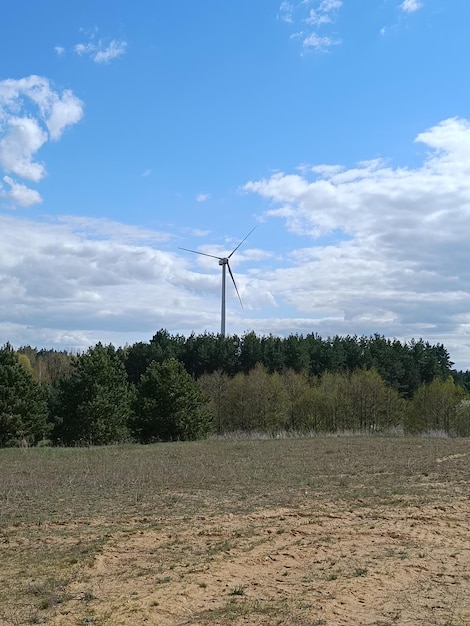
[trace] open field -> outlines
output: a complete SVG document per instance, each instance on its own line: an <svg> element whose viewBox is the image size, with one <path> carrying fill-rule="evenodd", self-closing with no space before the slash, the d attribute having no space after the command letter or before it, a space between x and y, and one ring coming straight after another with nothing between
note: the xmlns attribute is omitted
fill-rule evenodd
<svg viewBox="0 0 470 626"><path fill-rule="evenodd" d="M242 625L288 626L389 625L457 626L470 624L470 440L367 437L321 437L308 439L222 441L83 449L48 449L0 450L0 624L7 626L28 624L73 625Z"/></svg>

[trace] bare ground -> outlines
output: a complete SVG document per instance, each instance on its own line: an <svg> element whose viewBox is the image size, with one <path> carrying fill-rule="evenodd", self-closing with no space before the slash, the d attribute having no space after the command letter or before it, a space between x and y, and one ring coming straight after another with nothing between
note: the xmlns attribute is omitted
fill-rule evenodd
<svg viewBox="0 0 470 626"><path fill-rule="evenodd" d="M434 457L435 472L426 471L410 493L383 493L378 497L356 488L350 498L339 497L335 490L292 487L288 506L260 506L239 512L229 512L224 500L205 496L205 506L198 512L167 517L157 510L143 517L118 517L115 525L99 517L82 520L17 524L3 528L3 570L0 585L16 577L24 589L13 604L4 598L0 613L6 626L44 622L56 626L90 624L137 626L145 623L159 626L208 625L387 626L398 625L453 626L470 625L470 501L466 484L462 482L462 469L466 471L470 453L460 452ZM27 563L30 556L44 561L44 572L38 563ZM453 481L453 464L459 464L458 480ZM54 568L46 557L55 554Z"/></svg>

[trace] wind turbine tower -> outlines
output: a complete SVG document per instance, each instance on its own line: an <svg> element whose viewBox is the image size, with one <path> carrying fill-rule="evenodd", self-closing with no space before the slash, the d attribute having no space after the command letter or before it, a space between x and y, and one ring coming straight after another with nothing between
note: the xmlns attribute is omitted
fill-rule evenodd
<svg viewBox="0 0 470 626"><path fill-rule="evenodd" d="M255 226L227 257L221 257L185 248L178 248L180 249L204 256L207 256L213 258L218 259L218 263L222 268L222 279L221 302L221 329L220 334L225 337L226 319L226 274L227 268L236 291L241 306L243 307L242 301L231 269L229 261L232 256L257 227Z"/></svg>

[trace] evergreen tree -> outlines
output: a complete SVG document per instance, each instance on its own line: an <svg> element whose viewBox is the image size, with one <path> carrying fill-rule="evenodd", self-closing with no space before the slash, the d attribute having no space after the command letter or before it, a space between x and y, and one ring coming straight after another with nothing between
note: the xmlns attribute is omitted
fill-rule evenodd
<svg viewBox="0 0 470 626"><path fill-rule="evenodd" d="M0 446L6 446L17 445L25 442L30 445L34 445L48 436L50 429L45 390L34 379L28 358L23 355L17 355L8 343L0 351Z"/></svg>
<svg viewBox="0 0 470 626"><path fill-rule="evenodd" d="M280 372L285 368L283 340L279 337L274 336L271 334L268 336L264 336L261 338L262 360L263 364L267 369L269 373Z"/></svg>
<svg viewBox="0 0 470 626"><path fill-rule="evenodd" d="M245 373L247 373L253 369L257 364L262 362L262 348L261 339L253 332L249 332L244 335L241 340L239 359L240 369Z"/></svg>
<svg viewBox="0 0 470 626"><path fill-rule="evenodd" d="M183 364L175 359L171 358L162 363L152 362L138 384L135 417L133 421L133 428L136 436L142 443L148 443L153 441L188 440L194 440L206 436L211 428L211 415L207 407L208 399L197 382L185 370Z"/></svg>
<svg viewBox="0 0 470 626"><path fill-rule="evenodd" d="M52 404L56 422L53 435L56 441L68 445L77 445L81 444L98 445L121 442L129 439L128 423L130 419L133 399L133 391L127 379L125 368L112 345L105 346L100 343L85 352L72 360L72 371L70 377L61 379Z"/></svg>

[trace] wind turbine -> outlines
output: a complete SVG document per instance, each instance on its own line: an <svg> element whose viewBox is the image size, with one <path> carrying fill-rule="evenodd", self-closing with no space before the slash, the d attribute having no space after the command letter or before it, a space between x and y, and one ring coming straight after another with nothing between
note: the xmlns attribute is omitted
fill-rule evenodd
<svg viewBox="0 0 470 626"><path fill-rule="evenodd" d="M222 268L222 281L221 304L221 335L225 336L226 305L226 273L227 267L241 305L243 309L242 301L230 266L229 261L232 256L257 227L255 226L235 248L227 257L221 257L181 247L179 249L191 252L197 254L217 259L219 264Z"/></svg>

